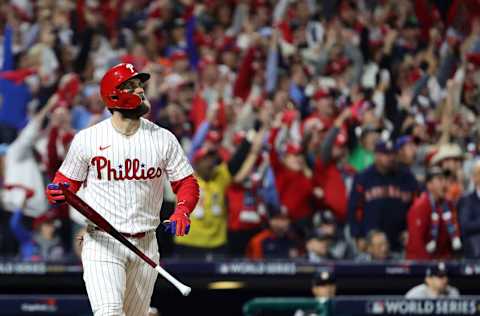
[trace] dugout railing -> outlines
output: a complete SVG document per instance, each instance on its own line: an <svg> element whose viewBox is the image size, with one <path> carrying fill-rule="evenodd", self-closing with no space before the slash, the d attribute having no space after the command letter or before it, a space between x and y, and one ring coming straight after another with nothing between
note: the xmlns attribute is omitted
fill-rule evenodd
<svg viewBox="0 0 480 316"><path fill-rule="evenodd" d="M244 316L296 315L300 310L305 312L300 315L331 316L358 316L391 315L442 315L457 316L480 315L480 296L467 296L457 299L406 299L401 296L378 296L354 297L339 297L328 300L320 300L312 298L286 297L269 297L257 298L250 300L244 304L243 309Z"/></svg>

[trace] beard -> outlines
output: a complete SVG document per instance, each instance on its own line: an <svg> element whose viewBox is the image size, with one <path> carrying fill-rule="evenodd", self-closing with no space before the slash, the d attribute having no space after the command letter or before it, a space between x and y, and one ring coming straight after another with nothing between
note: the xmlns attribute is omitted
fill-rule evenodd
<svg viewBox="0 0 480 316"><path fill-rule="evenodd" d="M149 106L144 103L146 102L142 102L137 108L129 110L123 109L116 109L114 110L120 112L123 118L132 119L138 119L144 115L149 112L150 108Z"/></svg>

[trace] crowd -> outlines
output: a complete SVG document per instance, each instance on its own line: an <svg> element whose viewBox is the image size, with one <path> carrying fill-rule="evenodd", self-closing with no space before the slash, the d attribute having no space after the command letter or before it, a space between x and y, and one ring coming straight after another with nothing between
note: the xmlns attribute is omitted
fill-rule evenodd
<svg viewBox="0 0 480 316"><path fill-rule="evenodd" d="M123 61L151 74L145 93L153 106L147 118L174 133L187 153L200 185L200 201L191 216L191 230L187 236L170 240L158 229L163 256L230 256L257 259L280 258L301 258L315 262L344 259L361 261L461 259L480 258L480 145L479 130L480 8L475 0L430 1L358 0L235 0L225 1L159 0L155 1L111 0L40 0L0 1L1 53L0 92L0 177L3 190L0 214L0 254L28 260L56 260L76 257L85 221L72 208L49 206L43 190L61 163L75 132L110 117L100 99L98 82L108 68ZM171 188L166 185L162 217L167 218L175 203Z"/></svg>

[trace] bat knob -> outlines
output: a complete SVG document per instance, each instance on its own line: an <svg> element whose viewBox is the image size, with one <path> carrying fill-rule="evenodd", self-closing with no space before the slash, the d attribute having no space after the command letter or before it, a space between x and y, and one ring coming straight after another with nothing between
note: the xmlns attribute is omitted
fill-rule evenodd
<svg viewBox="0 0 480 316"><path fill-rule="evenodd" d="M182 294L184 296L188 296L190 294L191 290L191 288L185 285L185 286L179 288L179 290Z"/></svg>

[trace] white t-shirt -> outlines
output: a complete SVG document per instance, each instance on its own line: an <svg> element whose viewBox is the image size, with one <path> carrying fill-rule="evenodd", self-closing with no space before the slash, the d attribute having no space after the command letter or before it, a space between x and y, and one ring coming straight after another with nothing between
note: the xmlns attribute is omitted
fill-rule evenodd
<svg viewBox="0 0 480 316"><path fill-rule="evenodd" d="M175 136L167 130L162 128L147 120L142 118L139 128L134 135L126 136L118 132L113 128L111 119L107 119L76 134L70 146L69 151L59 171L68 178L79 181L86 181L86 186L84 190L84 200L120 232L133 234L153 230L160 224L160 210L163 199L163 189L165 178L171 181L178 181L192 174L193 170Z"/></svg>
<svg viewBox="0 0 480 316"><path fill-rule="evenodd" d="M447 286L445 293L443 293L438 296L434 295L430 290L426 284L421 284L414 287L407 292L405 296L408 299L425 299L448 298L458 298L461 296L457 288L451 286Z"/></svg>
<svg viewBox="0 0 480 316"><path fill-rule="evenodd" d="M41 131L41 122L33 118L15 140L8 148L5 158L5 184L15 185L13 184L21 185L34 190L34 196L28 200L23 212L29 216L36 217L47 211L48 203L44 191L44 184L39 164L35 158L33 150L36 142L38 141ZM2 201L4 206L7 210L14 211L22 206L25 196L25 191L18 189L17 190L5 191L2 197Z"/></svg>

